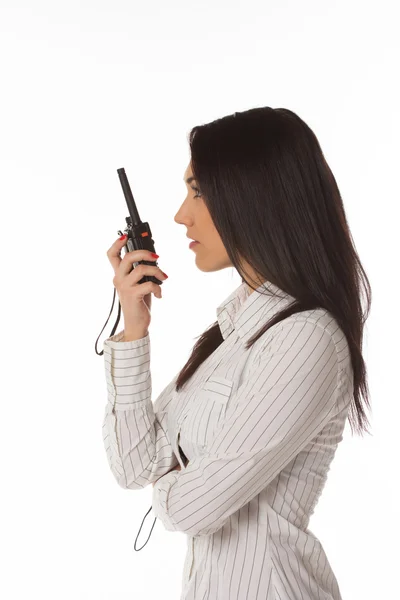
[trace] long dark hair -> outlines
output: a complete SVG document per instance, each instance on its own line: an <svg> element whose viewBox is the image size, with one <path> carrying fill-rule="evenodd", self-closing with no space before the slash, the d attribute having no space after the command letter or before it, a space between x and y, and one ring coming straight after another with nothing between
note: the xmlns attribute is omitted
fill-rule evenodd
<svg viewBox="0 0 400 600"><path fill-rule="evenodd" d="M309 126L292 111L282 108L260 107L226 116L209 123L194 127L189 134L192 170L207 208L233 266L252 289L256 290L260 283L247 280L241 259L245 260L260 277L260 282L269 281L296 299L295 303L276 314L246 343L246 350L271 327L294 313L320 307L329 311L345 334L350 348L354 377L354 394L348 415L352 433L370 433L367 428L368 420L359 396L364 395L365 403L370 409L366 367L362 354L363 328L371 308L371 287L355 248L336 180L326 161L316 136ZM217 320L199 337L187 362L178 375L175 390L179 390L203 362L224 341ZM366 312L361 311L361 283L367 299Z"/></svg>

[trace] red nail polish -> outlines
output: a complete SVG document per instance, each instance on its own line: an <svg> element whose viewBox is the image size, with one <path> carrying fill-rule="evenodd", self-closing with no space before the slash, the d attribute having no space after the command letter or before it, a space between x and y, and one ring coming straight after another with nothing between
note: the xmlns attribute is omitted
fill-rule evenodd
<svg viewBox="0 0 400 600"><path fill-rule="evenodd" d="M151 253L151 255L155 258L159 258L159 255L155 254L156 253Z"/></svg>
<svg viewBox="0 0 400 600"><path fill-rule="evenodd" d="M122 235L119 239L120 240L124 240L127 236L126 235Z"/></svg>

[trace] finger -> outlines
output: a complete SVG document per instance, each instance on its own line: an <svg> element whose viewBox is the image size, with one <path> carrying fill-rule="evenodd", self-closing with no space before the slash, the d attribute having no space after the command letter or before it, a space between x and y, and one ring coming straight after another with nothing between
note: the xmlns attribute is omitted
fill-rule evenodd
<svg viewBox="0 0 400 600"><path fill-rule="evenodd" d="M122 241L120 238L116 240L108 250L107 252L107 256L113 268L115 274L116 274L121 262L121 254L122 248L126 245L127 239L126 237Z"/></svg>
<svg viewBox="0 0 400 600"><path fill-rule="evenodd" d="M141 264L135 267L125 278L126 284L129 285L134 285L145 276L153 276L162 281L166 280L168 277L158 266L154 266Z"/></svg>
<svg viewBox="0 0 400 600"><path fill-rule="evenodd" d="M135 286L135 292L134 297L136 301L145 300L147 296L151 296L153 294L158 297L161 297L161 286L151 281L147 281L142 284ZM128 290L128 294L133 289L127 284L126 279L122 286L117 289L118 294L125 294Z"/></svg>
<svg viewBox="0 0 400 600"><path fill-rule="evenodd" d="M147 261L156 262L157 258L153 257L151 251L143 249L138 250L134 250L126 253L122 260L120 262L118 269L118 276L122 278L123 277L131 273L133 264L134 263L144 260Z"/></svg>

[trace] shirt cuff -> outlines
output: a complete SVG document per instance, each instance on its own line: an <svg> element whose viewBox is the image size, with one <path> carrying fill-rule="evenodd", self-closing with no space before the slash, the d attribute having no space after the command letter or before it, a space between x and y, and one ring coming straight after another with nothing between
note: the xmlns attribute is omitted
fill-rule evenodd
<svg viewBox="0 0 400 600"><path fill-rule="evenodd" d="M123 341L124 333L125 335L124 329L116 334L110 337L103 342L103 349L105 350L106 347L114 349L128 349L140 347L143 344L144 340L149 340L149 331L144 337L137 340Z"/></svg>
<svg viewBox="0 0 400 600"><path fill-rule="evenodd" d="M144 337L137 340L122 342L124 331L120 331L103 342L105 371L108 393L108 400L114 410L128 410L142 407L146 405L152 412L151 393L150 348L150 338L149 333Z"/></svg>
<svg viewBox="0 0 400 600"><path fill-rule="evenodd" d="M180 471L178 470L172 470L156 481L153 488L152 501L152 507L155 514L163 523L166 530L175 531L178 529L170 518L168 512L168 503L171 490L178 479Z"/></svg>

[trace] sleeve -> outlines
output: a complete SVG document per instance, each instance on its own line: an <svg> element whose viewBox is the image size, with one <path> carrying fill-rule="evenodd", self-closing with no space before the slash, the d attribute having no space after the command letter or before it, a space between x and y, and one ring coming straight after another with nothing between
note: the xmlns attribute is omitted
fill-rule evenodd
<svg viewBox="0 0 400 600"><path fill-rule="evenodd" d="M284 325L260 353L248 376L232 396L224 418L219 425L211 444L202 455L190 461L183 471L173 470L160 479L153 488L152 503L153 511L167 530L184 532L193 537L212 534L221 528L230 516L256 497L313 438L335 414L339 365L337 349L330 334L315 323L296 320Z"/></svg>
<svg viewBox="0 0 400 600"><path fill-rule="evenodd" d="M105 410L102 429L103 441L110 469L119 485L124 488L141 489L164 475L172 468L178 466L179 462L172 449L167 430L167 415L178 373L152 404L152 388L150 366L150 341L149 334L138 340L124 342L120 341L125 333L122 331L104 341L104 363L108 394L108 399Z"/></svg>

